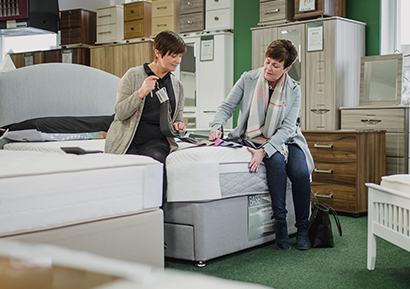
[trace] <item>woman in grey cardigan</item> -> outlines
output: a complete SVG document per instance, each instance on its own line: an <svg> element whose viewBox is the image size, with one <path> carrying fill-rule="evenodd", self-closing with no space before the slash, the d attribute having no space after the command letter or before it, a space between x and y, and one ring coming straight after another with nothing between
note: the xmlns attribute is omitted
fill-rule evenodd
<svg viewBox="0 0 410 289"><path fill-rule="evenodd" d="M169 99L170 121L175 132L186 130L182 120L184 101L183 85L172 73L180 63L182 55L186 52L186 44L180 36L171 31L163 31L156 36L153 43L154 53L154 61L141 66L130 68L121 79L117 91L114 120L109 128L106 139L105 152L117 154L136 154L149 156L163 163L171 150L178 148L173 136L165 135L160 124L160 116L165 114L160 112L161 104L156 92L165 91ZM167 117L167 111L164 116Z"/></svg>
<svg viewBox="0 0 410 289"><path fill-rule="evenodd" d="M298 53L291 40L275 40L269 45L265 55L264 67L244 73L236 83L226 99L218 109L211 126L210 140L222 137L223 126L233 114L239 104L240 110L237 127L230 133L229 138L244 138L254 143L257 149L248 148L252 155L249 165L250 172L257 172L262 161L265 163L268 187L272 201L273 216L275 221L276 247L284 252L291 248L288 234L286 218L286 192L287 176L292 181L292 193L296 216L297 240L296 248L302 250L309 249L311 245L308 236L308 229L310 209L310 196L311 192L310 175L314 167L313 160L305 139L296 123L300 109L301 99L300 87L287 73L296 59Z"/></svg>

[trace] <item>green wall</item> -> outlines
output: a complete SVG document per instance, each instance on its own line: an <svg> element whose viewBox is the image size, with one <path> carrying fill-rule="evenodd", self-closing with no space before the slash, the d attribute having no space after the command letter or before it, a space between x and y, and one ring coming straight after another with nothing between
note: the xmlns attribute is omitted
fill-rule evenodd
<svg viewBox="0 0 410 289"><path fill-rule="evenodd" d="M252 46L251 27L258 27L259 17L259 0L234 0L234 81L235 83L244 72L252 69ZM366 55L380 55L380 37L381 15L380 10L381 4L381 0L346 0L346 17L352 19L366 23ZM238 112L236 112L233 118L233 123L235 128Z"/></svg>
<svg viewBox="0 0 410 289"><path fill-rule="evenodd" d="M360 21L366 23L366 56L375 55L380 55L381 39L380 33L381 29L381 0L346 0L346 14L347 18Z"/></svg>

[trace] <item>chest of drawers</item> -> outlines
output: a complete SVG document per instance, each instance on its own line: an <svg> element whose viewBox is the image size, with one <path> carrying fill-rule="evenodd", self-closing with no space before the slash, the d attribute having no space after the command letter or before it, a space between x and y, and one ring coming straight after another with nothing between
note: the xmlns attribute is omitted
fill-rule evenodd
<svg viewBox="0 0 410 289"><path fill-rule="evenodd" d="M168 30L172 31L179 34L180 22L179 18L180 12L180 0L152 0L152 35L154 36L161 32L161 31Z"/></svg>
<svg viewBox="0 0 410 289"><path fill-rule="evenodd" d="M294 0L260 0L260 15L259 19L260 21L259 25L266 24L272 22L288 22L293 21L294 9Z"/></svg>
<svg viewBox="0 0 410 289"><path fill-rule="evenodd" d="M192 32L204 30L204 25L205 9L204 0L180 0L180 33Z"/></svg>
<svg viewBox="0 0 410 289"><path fill-rule="evenodd" d="M410 162L409 143L409 135L410 131L409 126L409 107L399 106L392 107L341 107L341 129L347 129L370 130L386 130L386 175L396 174L409 173Z"/></svg>
<svg viewBox="0 0 410 289"><path fill-rule="evenodd" d="M315 168L312 174L312 190L317 197L319 202L328 204L333 207L336 211L354 214L358 214L367 212L367 191L365 183L370 182L380 184L381 178L385 173L386 164L385 151L385 131L344 131L302 131L305 137L315 162Z"/></svg>
<svg viewBox="0 0 410 289"><path fill-rule="evenodd" d="M124 38L123 27L123 14L124 14L123 10L123 6L119 5L115 5L117 6L103 7L97 9L97 42L95 42L99 44L108 43L112 43L120 41Z"/></svg>
<svg viewBox="0 0 410 289"><path fill-rule="evenodd" d="M152 6L151 2L145 1L140 2L133 2L124 4L124 39L130 39L139 38L150 37L152 33L152 17L151 19L152 11Z"/></svg>
<svg viewBox="0 0 410 289"><path fill-rule="evenodd" d="M234 9L234 0L206 0L206 12L205 29L209 31L218 30L229 30L234 29L234 15L233 17Z"/></svg>
<svg viewBox="0 0 410 289"><path fill-rule="evenodd" d="M86 10L82 9L76 9L72 10L67 10L61 11L60 25L61 35L61 45L78 44L94 45L96 41L96 12Z"/></svg>

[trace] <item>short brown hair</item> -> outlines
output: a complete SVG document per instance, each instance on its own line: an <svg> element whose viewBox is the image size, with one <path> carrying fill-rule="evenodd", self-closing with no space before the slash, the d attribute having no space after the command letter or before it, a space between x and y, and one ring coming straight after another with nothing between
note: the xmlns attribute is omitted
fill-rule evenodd
<svg viewBox="0 0 410 289"><path fill-rule="evenodd" d="M265 54L265 57L269 57L273 59L277 60L281 62L284 61L284 68L291 66L296 59L298 55L298 52L296 48L293 43L289 40L284 39L280 39L274 41L269 45Z"/></svg>
<svg viewBox="0 0 410 289"><path fill-rule="evenodd" d="M157 49L161 55L161 57L163 57L169 53L170 54L184 54L186 51L186 45L183 39L177 34L171 31L163 31L156 35L153 44L153 49Z"/></svg>

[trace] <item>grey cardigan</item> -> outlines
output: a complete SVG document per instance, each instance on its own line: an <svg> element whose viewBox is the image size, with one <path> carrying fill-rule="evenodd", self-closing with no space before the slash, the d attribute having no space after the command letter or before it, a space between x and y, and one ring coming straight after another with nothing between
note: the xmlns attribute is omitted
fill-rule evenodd
<svg viewBox="0 0 410 289"><path fill-rule="evenodd" d="M143 66L137 66L129 69L121 79L118 86L115 107L115 114L114 119L107 133L105 148L105 153L124 154L128 150L138 126L142 113L145 101L145 98L141 100L138 95L137 91L141 86L143 82L148 76L145 72ZM171 74L171 80L175 95L176 107L172 120L173 123L178 122L182 122L183 118L184 96L183 86L181 82L175 78L175 76ZM179 147L178 146L173 138L167 137L168 141L170 144L171 152Z"/></svg>
<svg viewBox="0 0 410 289"><path fill-rule="evenodd" d="M267 157L271 157L275 152L281 149L282 144L297 144L303 151L305 155L310 174L314 168L314 162L306 141L300 129L296 124L297 118L299 113L301 102L301 94L299 85L292 78L288 76L286 86L286 95L285 99L286 105L285 116L281 126L271 138L268 142L263 145ZM252 100L253 92L260 74L263 73L263 68L254 70L243 73L239 80L237 81L227 97L219 107L213 121L210 124L212 131L224 126L226 122L233 114L240 103L240 108L237 126L228 136L233 138L240 137L245 133L247 125Z"/></svg>

